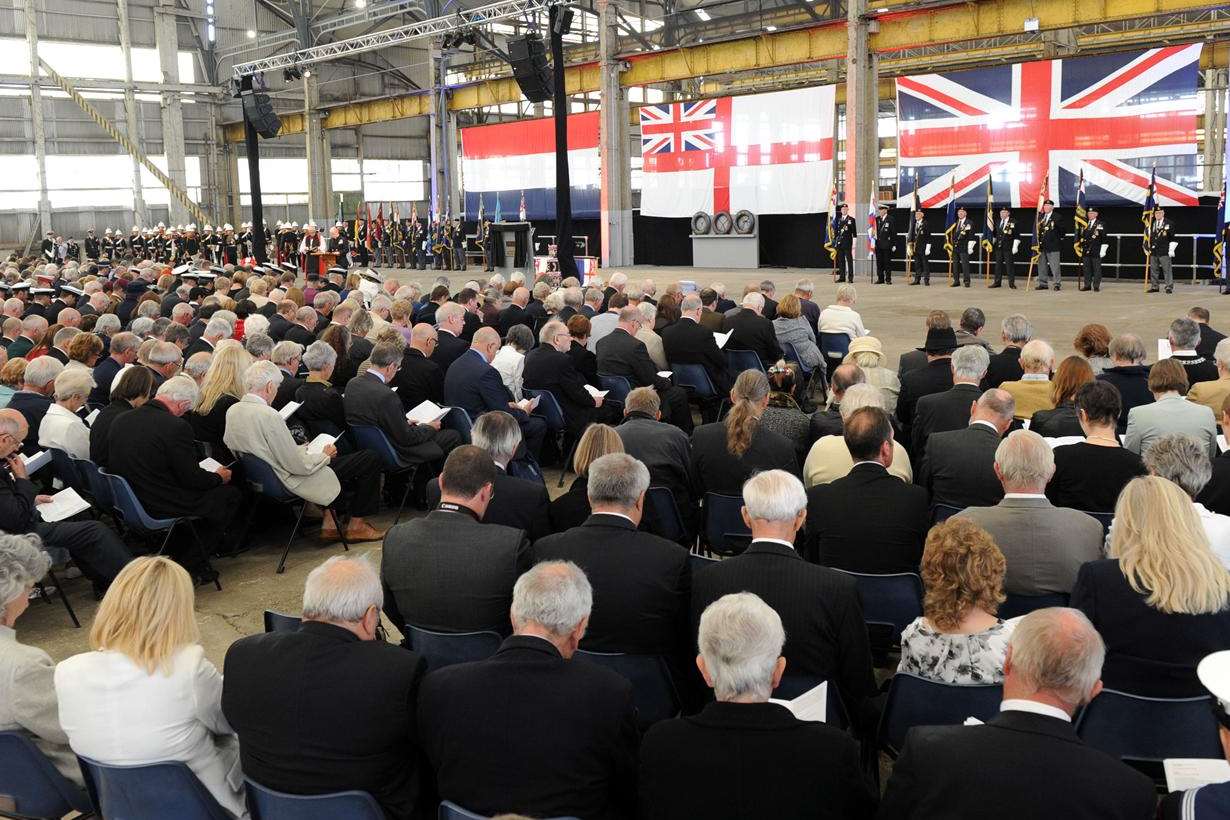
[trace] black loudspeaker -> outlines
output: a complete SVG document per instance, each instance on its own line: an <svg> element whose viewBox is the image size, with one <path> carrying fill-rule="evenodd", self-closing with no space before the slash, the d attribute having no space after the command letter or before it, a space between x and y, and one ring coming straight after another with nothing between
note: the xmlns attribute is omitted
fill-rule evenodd
<svg viewBox="0 0 1230 820"><path fill-rule="evenodd" d="M531 102L542 102L552 99L552 71L547 62L547 54L545 44L539 35L534 34L508 40L509 51L515 78L524 97Z"/></svg>
<svg viewBox="0 0 1230 820"><path fill-rule="evenodd" d="M252 124L259 135L267 139L277 137L281 126L280 118L273 109L271 101L267 94L259 93L245 93L242 97L243 107L245 116Z"/></svg>

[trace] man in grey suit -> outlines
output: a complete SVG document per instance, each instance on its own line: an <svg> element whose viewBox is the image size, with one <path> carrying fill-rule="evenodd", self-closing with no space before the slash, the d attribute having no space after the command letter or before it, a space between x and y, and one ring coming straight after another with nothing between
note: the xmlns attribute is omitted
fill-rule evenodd
<svg viewBox="0 0 1230 820"><path fill-rule="evenodd" d="M383 541L381 576L385 589L385 613L400 629L405 623L440 632L491 630L507 635L510 631L509 612L515 580L530 566L529 543L523 530L481 522L493 495L497 469L491 455L474 445L463 445L451 451L440 477L440 502L428 515L391 528Z"/></svg>
<svg viewBox="0 0 1230 820"><path fill-rule="evenodd" d="M975 405L968 425L962 429L931 434L928 439L923 460L915 474L915 482L929 490L933 504L943 504L962 509L966 507L997 504L1002 497L1002 490L994 470L994 456L1002 435L1012 423L1016 404L1010 393L999 389L992 389L983 393Z"/></svg>
<svg viewBox="0 0 1230 820"><path fill-rule="evenodd" d="M1052 506L1045 496L1045 489L1055 470L1053 454L1047 441L1033 431L1017 430L1006 437L996 449L994 469L1004 491L1004 497L996 506L968 508L959 514L986 530L995 540L1006 560L1005 593L1032 596L1071 592L1081 565L1102 557L1103 528L1099 521L1077 510Z"/></svg>

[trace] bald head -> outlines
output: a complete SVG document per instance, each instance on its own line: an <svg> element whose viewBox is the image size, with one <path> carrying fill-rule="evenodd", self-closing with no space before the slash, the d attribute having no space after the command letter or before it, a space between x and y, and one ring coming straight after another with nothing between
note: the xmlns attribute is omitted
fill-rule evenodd
<svg viewBox="0 0 1230 820"><path fill-rule="evenodd" d="M0 458L5 458L19 450L28 432L28 425L25 418L19 411L11 409L1 409L0 414Z"/></svg>
<svg viewBox="0 0 1230 820"><path fill-rule="evenodd" d="M521 307L525 307L527 305L530 298L530 291L524 287L519 287L514 290L511 298L513 303Z"/></svg>
<svg viewBox="0 0 1230 820"><path fill-rule="evenodd" d="M862 369L857 365L851 363L838 366L832 373L831 384L835 399L839 401L849 387L866 382L866 376Z"/></svg>
<svg viewBox="0 0 1230 820"><path fill-rule="evenodd" d="M500 346L500 338L498 333L495 329L488 327L483 327L475 332L471 348L481 354L487 362L491 362Z"/></svg>
<svg viewBox="0 0 1230 820"><path fill-rule="evenodd" d="M1026 699L1055 706L1071 714L1098 694L1102 688L1100 675L1105 657L1105 645L1100 635L1083 613L1075 609L1056 607L1036 610L1020 619L1011 637L1004 667L1004 699Z"/></svg>
<svg viewBox="0 0 1230 820"><path fill-rule="evenodd" d="M971 423L975 421L987 422L995 426L1001 433L1011 425L1015 410L1015 401L1011 393L1001 389L994 388L985 391L975 403L971 412Z"/></svg>
<svg viewBox="0 0 1230 820"><path fill-rule="evenodd" d="M414 326L411 331L410 347L420 352L425 356L430 356L434 348L434 342L438 339L438 334L436 330L431 324L423 322Z"/></svg>
<svg viewBox="0 0 1230 820"><path fill-rule="evenodd" d="M58 313L57 322L65 327L76 328L80 326L82 317L79 311L73 308L65 308Z"/></svg>

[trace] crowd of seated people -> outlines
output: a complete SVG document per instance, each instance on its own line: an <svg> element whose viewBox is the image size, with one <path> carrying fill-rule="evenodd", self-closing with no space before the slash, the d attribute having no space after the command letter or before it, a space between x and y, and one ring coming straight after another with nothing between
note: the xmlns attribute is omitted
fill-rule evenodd
<svg viewBox="0 0 1230 820"><path fill-rule="evenodd" d="M570 281L404 284L388 277L374 299L341 274L310 278L291 272L175 270L144 263L101 271L85 267L53 272L64 303L49 326L44 303L7 337L0 416L0 510L4 622L10 631L51 553L67 552L103 601L91 631L91 651L54 670L55 722L15 715L48 710L47 691L0 709L0 724L23 727L54 755L72 751L107 763L183 759L228 813L245 817L240 771L269 788L301 794L357 788L373 794L390 817L411 817L441 798L487 814L507 810L547 816L676 816L706 778L705 816L748 816L769 805L786 814L870 817L877 801L851 739L873 737L883 704L854 574L918 573L922 614L901 634L899 670L946 683L1003 683L1005 712L983 730L911 734L880 811L910 817L903 806L957 799L935 760L980 760L1009 794L1012 766L1047 746L984 754L1004 734L1036 721L1118 789L1105 808L1136 817L1141 781L1064 736L1056 726L1106 686L1151 697L1202 695L1199 661L1230 646L1230 459L1219 454L1218 425L1230 427L1229 346L1205 342L1199 314L1171 323L1173 356L1146 368L1139 338L1088 325L1062 361L1022 315L1003 319L1001 351L989 351L981 310L965 310L958 331L942 310L927 315L925 342L894 371L854 310L853 287L821 311L806 280L778 301L771 282L750 288L737 305L715 286L692 295L612 274L605 290ZM227 656L225 681L203 656L192 617L193 586L219 579L212 559L244 549L255 497L246 470L259 460L291 494L320 509L322 539L384 542L380 563L334 558L309 575L300 631L242 639ZM51 448L123 478L154 518L192 517L199 538L172 539L164 553L89 515L45 523L37 510L64 481L56 468L30 476L21 457ZM626 681L585 659L588 652L661 656L684 715L642 733ZM382 614L395 631L496 632L502 648L479 664L429 671L411 650L374 648ZM766 699L775 687L828 680L849 714L850 735L806 725ZM737 498L748 547L699 569L687 557L716 496ZM792 406L805 384L781 356L787 341L809 370L821 332L853 338L822 407ZM302 710L336 709L348 686L347 664L381 703L364 703L355 728L340 722L304 727ZM1071 606L1013 619L999 614L1007 598L1070 597ZM406 486L422 510L385 532L371 522ZM700 402L669 372L674 364L700 364L718 393ZM572 487L551 501L540 469L550 461L574 471ZM660 489L673 501L684 532L664 539ZM452 409L442 420L411 422L406 414L427 400ZM13 660L49 677L46 656L13 649ZM756 745L795 750L787 763L766 767ZM1066 817L1066 802L1023 793L1023 802ZM312 684L288 698L277 687L289 670ZM556 398L563 426L532 401L533 390ZM631 392L603 400L607 377L623 377ZM729 349L754 353L746 369L730 366ZM731 332L724 352L712 333Z"/></svg>

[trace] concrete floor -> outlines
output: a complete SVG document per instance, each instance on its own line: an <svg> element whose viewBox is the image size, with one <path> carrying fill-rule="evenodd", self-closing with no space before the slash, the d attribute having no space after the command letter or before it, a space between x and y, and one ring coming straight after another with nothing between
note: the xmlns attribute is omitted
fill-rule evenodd
<svg viewBox="0 0 1230 820"><path fill-rule="evenodd" d="M987 290L979 280L971 289L951 289L934 281L931 287L907 287L901 275L892 287L871 285L864 276L856 283L863 322L882 342L893 366L901 352L922 343L924 318L930 309L947 309L955 320L971 304L986 311L990 341L998 348L998 324L1004 316L1018 311L1032 319L1036 336L1051 342L1060 358L1072 352L1071 342L1081 325L1094 320L1106 324L1113 333L1133 331L1143 338L1152 357L1156 338L1164 336L1169 323L1195 305L1207 306L1213 313L1213 325L1226 332L1230 325L1220 307L1223 301L1211 286L1180 285L1174 295L1145 295L1140 284L1105 283L1100 293L1080 293L1070 281L1060 293L1006 289ZM298 614L304 580L311 569L326 558L342 552L340 543L325 544L313 538L315 526L292 549L284 575L273 572L289 531L288 524L268 527L262 545L238 557L216 561L225 589L199 588L196 601L204 647L209 657L220 666L228 645L239 637L260 631L265 608ZM72 580L64 584L84 626L73 630L59 601L50 606L36 601L17 624L21 641L44 648L56 661L88 649L88 628L96 607L85 580ZM704 286L715 280L725 282L732 297L737 299L745 282L769 279L777 283L779 295L788 292L798 278L807 277L816 282L815 300L823 305L831 302L835 287L827 270L765 269L756 272L638 267L623 269L634 280L650 277L660 286L684 277ZM388 271L404 282L415 279L427 285L435 275L427 272ZM379 562L380 543L353 545L351 553L368 554ZM392 523L393 512L372 519L382 529ZM481 272L452 276L454 286ZM1229 297L1224 302L1230 313Z"/></svg>

